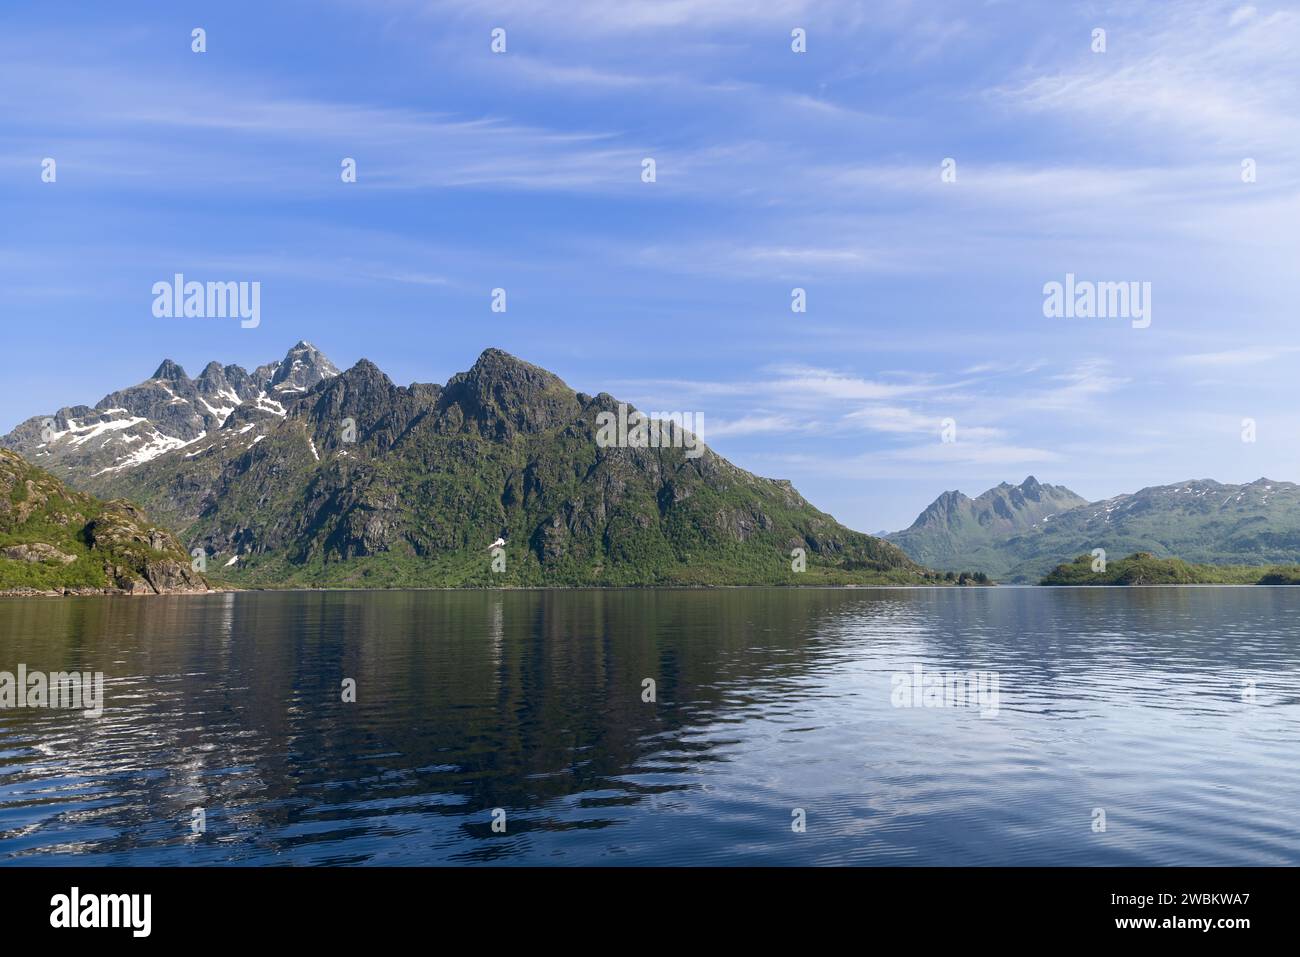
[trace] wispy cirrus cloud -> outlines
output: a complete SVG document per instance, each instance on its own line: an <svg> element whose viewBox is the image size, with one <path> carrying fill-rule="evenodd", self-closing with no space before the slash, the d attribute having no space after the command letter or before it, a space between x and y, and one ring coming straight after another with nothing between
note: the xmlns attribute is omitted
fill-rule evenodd
<svg viewBox="0 0 1300 957"><path fill-rule="evenodd" d="M1233 368L1270 362L1300 352L1300 346L1277 345L1234 349L1212 352L1193 353L1177 356L1171 360L1174 364L1202 368Z"/></svg>
<svg viewBox="0 0 1300 957"><path fill-rule="evenodd" d="M78 379L156 364L163 354L264 361L301 336L340 356L367 356L404 381L446 378L492 344L644 407L703 411L708 439L746 468L793 468L817 504L860 528L898 527L943 488L981 489L1041 463L1047 480L1096 482L1089 494L1112 494L1159 475L1287 472L1299 448L1288 422L1260 411L1291 386L1300 212L1297 11L1268 2L1068 6L989 3L834 0L642 0L550 6L519 1L338 0L300 11L236 0L205 12L211 52L190 54L187 23L147 1L79 13L75 28L7 9L0 52L0 197L7 219L0 278L16 299L6 413L14 420L67 399L50 370L70 368L65 341L78 341L95 361ZM269 310L263 341L231 337L214 324L142 325L150 282L181 268L264 280ZM1043 318L1041 287L1069 272L1096 280L1152 280L1156 306L1150 330ZM1260 442L1246 446L1237 434L1242 416L1258 418ZM488 294L508 286L510 312L488 313ZM58 157L59 184L39 182L40 159ZM1106 54L1087 50L1092 27L1109 29ZM341 157L358 160L358 183L339 183ZM509 53L493 55L488 32L507 29ZM808 28L808 53L790 51L792 27ZM808 313L790 312L791 288L807 290ZM645 157L657 159L657 182L639 179ZM956 182L939 179L945 157L957 160ZM1257 182L1240 178L1245 157L1258 161ZM956 442L941 442L942 420L955 420Z"/></svg>
<svg viewBox="0 0 1300 957"><path fill-rule="evenodd" d="M1300 42L1300 13L1291 9L1259 9L1252 5L1214 0L1152 10L1151 20L1138 24L1123 12L1114 17L1106 53L1097 56L1083 47L1072 66L1049 72L1038 71L992 92L1017 108L1066 119L1085 120L1113 136L1122 130L1131 142L1168 145L1168 136L1175 135L1225 148L1280 148L1292 156L1299 141L1300 123L1292 106L1300 67L1293 53Z"/></svg>
<svg viewBox="0 0 1300 957"><path fill-rule="evenodd" d="M787 415L772 415L754 414L728 420L714 420L706 423L708 438L728 437L785 433L795 431L811 432L818 428L817 422L801 422Z"/></svg>
<svg viewBox="0 0 1300 957"><path fill-rule="evenodd" d="M688 27L703 29L726 25L754 31L775 23L783 25L813 12L827 13L852 8L852 4L834 0L817 3L812 0L773 0L759 5L745 0L627 0L614 4L597 0L573 0L565 5L563 16L557 17L555 10L528 0L498 0L492 3L481 0L385 0L390 4L438 17L455 16L463 19L472 16L490 16L494 23L539 25L547 30L586 33L631 34Z"/></svg>
<svg viewBox="0 0 1300 957"><path fill-rule="evenodd" d="M1066 460L1060 453L1047 449L998 443L968 436L955 442L919 445L887 452L886 457L894 460L947 468L976 466L1014 469L1020 467L1062 462Z"/></svg>

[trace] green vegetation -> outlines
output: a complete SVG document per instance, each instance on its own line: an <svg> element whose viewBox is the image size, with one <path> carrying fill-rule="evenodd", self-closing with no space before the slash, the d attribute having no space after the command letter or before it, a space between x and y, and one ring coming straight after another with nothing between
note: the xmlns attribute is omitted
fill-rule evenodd
<svg viewBox="0 0 1300 957"><path fill-rule="evenodd" d="M1108 562L1104 571L1093 571L1094 558L1089 554L1079 555L1071 563L1059 565L1041 581L1042 585L1137 585L1192 584L1253 584L1276 585L1300 584L1300 566L1260 566L1191 564L1176 558L1158 558L1147 552L1137 552L1120 560Z"/></svg>
<svg viewBox="0 0 1300 957"><path fill-rule="evenodd" d="M953 583L959 585L989 585L994 583L987 574L981 571L972 572L964 571L957 573L950 571L943 573L942 577L945 583Z"/></svg>
<svg viewBox="0 0 1300 957"><path fill-rule="evenodd" d="M1005 582L1037 581L1077 553L1099 547L1116 556L1144 552L1165 559L1180 558L1186 563L1213 567L1206 574L1217 582L1236 573L1222 571L1225 566L1237 567L1241 575L1294 564L1300 556L1300 485L1263 479L1243 485L1228 485L1208 480L1192 480L1171 485L1151 487L1088 505L1067 489L1039 484L1030 478L1020 487L1001 485L973 500L952 491L939 497L908 530L887 536L919 563L936 568L978 568ZM1162 574L1182 574L1168 568Z"/></svg>
<svg viewBox="0 0 1300 957"><path fill-rule="evenodd" d="M576 566L561 570L544 568L533 553L506 549L506 571L495 573L490 570L490 557L473 552L458 552L433 560L390 553L328 562L319 557L299 566L279 556L254 557L237 572L222 568L209 575L215 583L239 587L272 588L314 587L325 588L452 588L547 587L700 587L746 585L835 586L957 584L940 576L898 569L868 572L850 568L810 564L804 573L792 573L789 561L776 557L761 568L751 555L712 556L707 563L663 563L644 569L622 564L610 569Z"/></svg>
<svg viewBox="0 0 1300 957"><path fill-rule="evenodd" d="M1041 483L1031 476L1018 486L1002 483L972 499L958 491L946 491L926 508L908 529L888 535L887 539L900 547L912 558L925 566L944 570L977 569L1000 579L1006 579L1018 561L1013 550L1005 547L1008 540L1034 531L1039 525L1051 523L1056 516L1086 504L1086 500L1067 488ZM1066 550L1058 558L1071 553Z"/></svg>
<svg viewBox="0 0 1300 957"><path fill-rule="evenodd" d="M139 510L125 501L102 502L86 494L70 490L54 476L31 465L11 450L0 449L0 592L121 591L135 593L207 590L202 578L191 570L189 556L171 534L149 524Z"/></svg>
<svg viewBox="0 0 1300 957"><path fill-rule="evenodd" d="M209 567L224 583L246 587L516 587L538 586L967 584L919 566L891 543L847 529L808 503L789 483L750 475L705 448L690 458L682 447L600 447L595 438L597 415L618 408L614 397L579 395L550 373L496 350L486 350L472 369L446 384L398 387L365 359L287 405L284 418L232 419L202 442L98 481L97 489L139 501L211 555ZM504 537L504 570L494 570L490 545ZM343 438L342 422L355 423L355 435Z"/></svg>

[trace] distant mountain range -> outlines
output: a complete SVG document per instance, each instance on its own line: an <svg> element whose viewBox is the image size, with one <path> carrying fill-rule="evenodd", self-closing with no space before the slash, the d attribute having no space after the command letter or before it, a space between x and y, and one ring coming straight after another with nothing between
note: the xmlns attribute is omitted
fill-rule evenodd
<svg viewBox="0 0 1300 957"><path fill-rule="evenodd" d="M1148 488L1090 504L1067 488L1041 484L1031 476L1019 486L1000 485L972 500L958 492L944 492L908 529L886 536L916 560L936 569L978 569L1001 581L1038 581L1056 566L1101 547L1113 561L1137 552L1209 565L1289 565L1300 559L1300 485L1261 479L1246 485L1228 485L1204 479Z"/></svg>
<svg viewBox="0 0 1300 957"><path fill-rule="evenodd" d="M1042 484L1031 476L1018 486L1002 483L973 499L958 491L946 491L923 511L909 529L886 536L919 562L940 570L978 569L1000 580L1014 564L1006 559L1005 542L1012 537L1032 531L1037 524L1069 510L1087 504L1087 500L1064 487Z"/></svg>
<svg viewBox="0 0 1300 957"><path fill-rule="evenodd" d="M250 373L237 365L208 364L196 379L191 379L182 367L170 360L163 361L151 378L106 396L93 407L78 404L26 420L0 440L0 446L10 448L43 467L82 485L90 478L126 470L199 441L220 429L236 409L283 417L286 403L305 393L322 380L338 374L338 369L308 342L298 342L280 362L267 363Z"/></svg>
<svg viewBox="0 0 1300 957"><path fill-rule="evenodd" d="M810 505L788 482L755 477L701 446L689 457L683 447L604 447L596 441L598 415L619 412L613 396L578 394L552 373L493 348L445 384L396 385L366 359L342 373L308 343L299 343L282 362L247 372L211 363L195 381L166 361L149 381L103 398L93 409L78 405L29 419L1 441L79 488L104 496L130 498L176 529L188 548L204 547L211 572L233 584L370 586L920 583L941 581L887 542L846 528Z"/></svg>

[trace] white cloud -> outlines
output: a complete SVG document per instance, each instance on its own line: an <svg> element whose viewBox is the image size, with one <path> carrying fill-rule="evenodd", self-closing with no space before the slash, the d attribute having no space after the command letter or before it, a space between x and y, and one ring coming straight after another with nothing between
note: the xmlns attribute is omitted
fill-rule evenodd
<svg viewBox="0 0 1300 957"><path fill-rule="evenodd" d="M908 462L936 464L948 467L993 466L1006 467L1061 462L1064 458L1059 454L1049 450L1031 447L973 441L968 438L962 438L963 432L959 428L957 441L949 443L938 442L885 453L886 457Z"/></svg>
<svg viewBox="0 0 1300 957"><path fill-rule="evenodd" d="M469 13L488 15L499 25L534 24L551 31L586 33L635 33L650 30L727 26L753 30L772 24L788 24L819 6L811 0L770 0L757 4L749 0L593 0L567 0L560 13L557 8L531 0L415 0L416 6L441 19L449 15L463 17ZM822 0L822 9L840 5Z"/></svg>
<svg viewBox="0 0 1300 957"><path fill-rule="evenodd" d="M1288 346L1267 346L1212 352L1188 354L1176 357L1172 360L1175 364L1210 368L1236 367L1263 363L1300 351L1300 347Z"/></svg>
<svg viewBox="0 0 1300 957"><path fill-rule="evenodd" d="M951 416L922 413L911 407L876 405L862 408L846 414L843 418L846 423L870 431L891 434L941 434L945 420ZM1001 437L1005 430L983 426L965 426L960 429L962 438L968 440L983 440Z"/></svg>
<svg viewBox="0 0 1300 957"><path fill-rule="evenodd" d="M878 405L863 408L845 415L845 421L871 431L908 434L931 432L938 433L943 425L940 418L924 415L907 407Z"/></svg>
<svg viewBox="0 0 1300 957"><path fill-rule="evenodd" d="M1258 12L1256 7L1252 5L1245 5L1235 9L1229 18L1229 26L1234 27L1246 22L1254 18Z"/></svg>
<svg viewBox="0 0 1300 957"><path fill-rule="evenodd" d="M727 437L800 431L808 431L815 427L815 423L801 423L786 415L748 415L737 419L727 420L709 420L706 416L704 432L710 440L720 437Z"/></svg>
<svg viewBox="0 0 1300 957"><path fill-rule="evenodd" d="M1031 112L1057 115L1068 121L1087 120L1110 136L1167 149L1171 134L1189 139L1202 151L1211 143L1220 148L1269 147L1294 155L1299 126L1293 105L1298 71L1295 50L1300 44L1300 14L1288 9L1258 17L1253 8L1239 8L1229 15L1230 5L1211 0L1199 4L1185 2L1156 10L1158 19L1141 25L1129 20L1111 29L1108 52L1094 55L1083 48L1073 66L1053 73L1035 69L1022 82L1009 84L993 92L1005 101Z"/></svg>

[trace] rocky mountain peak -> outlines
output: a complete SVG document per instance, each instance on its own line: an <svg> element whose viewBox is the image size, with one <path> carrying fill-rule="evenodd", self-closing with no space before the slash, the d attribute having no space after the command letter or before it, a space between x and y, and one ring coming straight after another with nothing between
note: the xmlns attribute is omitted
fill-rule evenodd
<svg viewBox="0 0 1300 957"><path fill-rule="evenodd" d="M162 380L178 382L183 381L188 381L188 377L182 366L170 359L164 359L151 378L155 380Z"/></svg>
<svg viewBox="0 0 1300 957"><path fill-rule="evenodd" d="M269 393L305 393L322 380L339 374L339 370L322 352L305 340L300 340L286 354L283 360L274 367L266 387Z"/></svg>
<svg viewBox="0 0 1300 957"><path fill-rule="evenodd" d="M133 468L156 457L198 441L234 419L235 410L244 410L240 418L257 419L260 415L284 416L290 403L322 381L339 373L333 363L308 342L298 341L283 359L260 367L252 376L240 366L208 362L197 380L189 378L183 367L170 358L163 361L149 379L104 396L93 408L82 405L65 406L56 412L33 415L0 440L0 446L11 448L49 468L58 462L61 475L74 482ZM47 441L43 423L47 417L55 420L55 436Z"/></svg>
<svg viewBox="0 0 1300 957"><path fill-rule="evenodd" d="M957 490L949 490L942 493L920 514L910 529L916 529L934 526L944 526L951 522L953 516L970 503L969 497Z"/></svg>
<svg viewBox="0 0 1300 957"><path fill-rule="evenodd" d="M490 348L483 351L470 370L453 376L442 393L444 406L457 406L465 421L476 424L483 433L505 438L516 432L537 432L570 422L581 407L576 393L555 374L498 349Z"/></svg>
<svg viewBox="0 0 1300 957"><path fill-rule="evenodd" d="M980 569L981 549L995 541L1028 531L1054 520L1061 514L1087 504L1086 500L1065 487L1042 484L1031 474L1018 486L1003 481L972 499L956 491L944 492L929 505L908 529L887 536L923 564L946 569Z"/></svg>
<svg viewBox="0 0 1300 957"><path fill-rule="evenodd" d="M454 377L452 381L460 379L477 383L489 383L504 382L526 387L540 385L545 387L556 386L567 388L559 377L549 371L518 358L502 350L490 347L483 351L469 370Z"/></svg>
<svg viewBox="0 0 1300 957"><path fill-rule="evenodd" d="M330 382L319 391L324 396L356 396L363 399L376 392L387 393L396 387L385 373L371 361L363 358L357 361L353 366L331 378Z"/></svg>
<svg viewBox="0 0 1300 957"><path fill-rule="evenodd" d="M350 368L317 384L305 402L297 405L298 413L311 419L321 434L327 436L337 432L343 419L352 417L363 436L379 425L391 418L401 391L371 360L361 359Z"/></svg>

